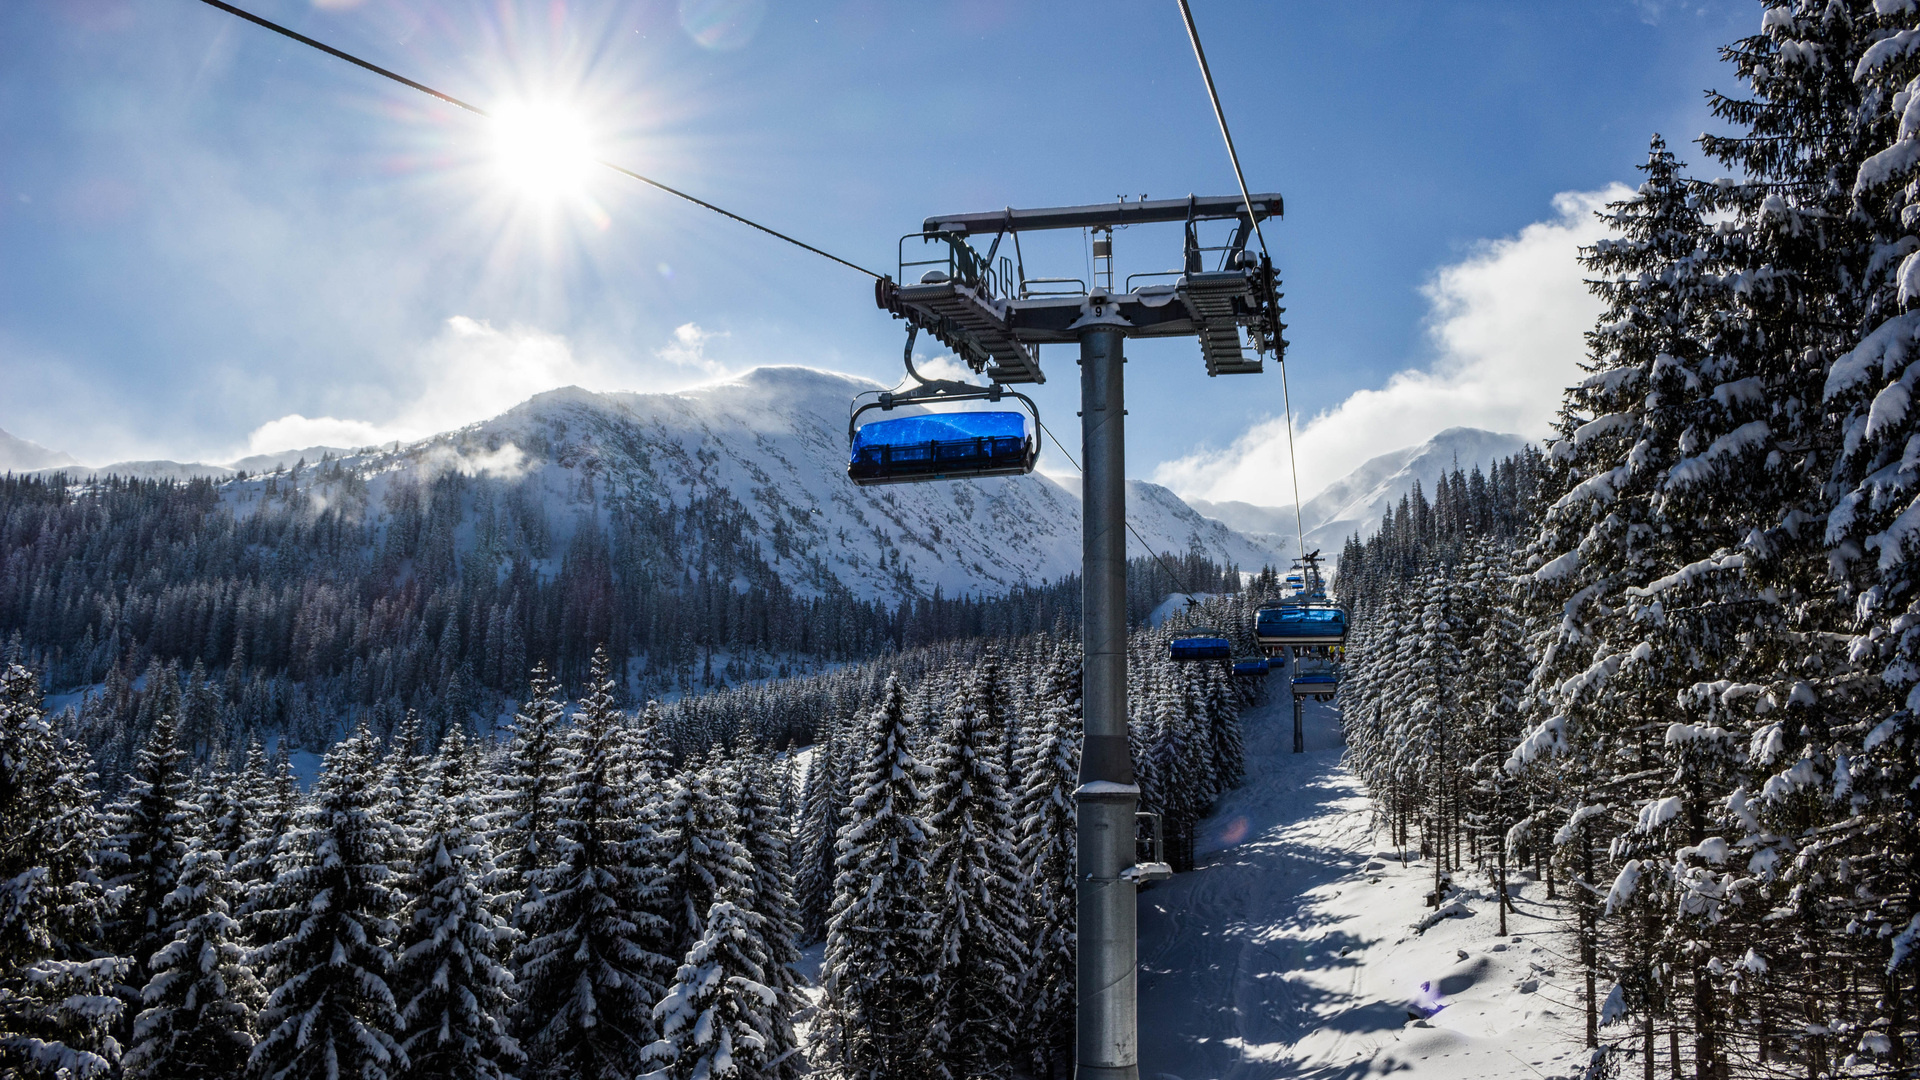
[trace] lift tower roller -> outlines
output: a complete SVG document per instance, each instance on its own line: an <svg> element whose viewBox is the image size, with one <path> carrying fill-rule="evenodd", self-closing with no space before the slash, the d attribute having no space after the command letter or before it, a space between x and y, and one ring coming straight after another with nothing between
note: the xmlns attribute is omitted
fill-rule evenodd
<svg viewBox="0 0 1920 1080"><path fill-rule="evenodd" d="M951 347L962 360L998 384L1044 381L1037 346L1047 343L1075 343L1081 368L1083 505L1083 745L1077 803L1077 993L1076 1080L1138 1080L1137 885L1163 871L1136 864L1135 825L1139 798L1127 736L1127 677L1124 341L1130 337L1197 336L1208 375L1260 373L1266 352L1280 358L1285 347L1277 278L1269 260L1246 249L1258 221L1281 215L1279 194L1145 201L927 217L922 232L901 238L900 279L876 282L876 304ZM1142 275L1155 282L1117 292L1086 281L1075 291L1027 277L1023 263L994 258L1010 236L1017 259L1019 232L1184 222L1185 236L1180 269ZM1223 221L1236 223L1226 244L1202 247L1198 225ZM945 258L909 259L906 244L945 244ZM984 257L970 242L992 236ZM910 282L908 267L928 269ZM1250 358L1242 347L1242 332L1255 353Z"/></svg>

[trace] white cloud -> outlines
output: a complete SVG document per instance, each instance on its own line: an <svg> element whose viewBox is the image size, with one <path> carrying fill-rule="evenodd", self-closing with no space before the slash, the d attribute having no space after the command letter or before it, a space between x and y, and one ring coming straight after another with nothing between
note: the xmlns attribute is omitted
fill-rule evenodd
<svg viewBox="0 0 1920 1080"><path fill-rule="evenodd" d="M360 446L417 439L492 417L538 393L567 385L605 389L623 380L623 372L577 356L564 337L521 327L502 330L484 321L457 315L446 322L441 334L418 353L414 369L395 381L412 383L401 403L380 420L290 414L257 427L247 438L248 453L266 453L315 445ZM690 323L675 332L678 346L697 349L708 334Z"/></svg>
<svg viewBox="0 0 1920 1080"><path fill-rule="evenodd" d="M1424 441L1448 427L1467 426L1537 437L1545 435L1565 389L1579 378L1585 337L1602 308L1585 286L1576 248L1601 238L1605 229L1592 213L1606 202L1628 196L1627 188L1615 185L1603 191L1562 193L1554 198L1555 218L1527 226L1516 236L1485 242L1463 261L1441 268L1423 290L1430 304L1428 331L1437 355L1426 367L1399 370L1380 388L1362 390L1296 428L1301 496L1309 497L1373 456ZM1270 417L1254 424L1224 451L1205 451L1167 462L1155 470L1154 479L1184 495L1216 501L1239 500L1261 505L1286 505L1294 502L1285 467L1288 457L1285 417Z"/></svg>
<svg viewBox="0 0 1920 1080"><path fill-rule="evenodd" d="M363 421L343 419L327 416L310 418L296 413L287 415L262 425L249 434L247 448L248 455L270 453L313 446L328 446L354 448L388 442L403 436L391 433L388 428Z"/></svg>
<svg viewBox="0 0 1920 1080"><path fill-rule="evenodd" d="M689 321L675 328L673 342L655 352L657 356L678 366L693 368L711 375L725 375L726 370L723 364L706 356L705 347L708 341L729 336L724 332L709 331Z"/></svg>
<svg viewBox="0 0 1920 1080"><path fill-rule="evenodd" d="M959 360L955 355L948 353L929 358L919 355L914 356L914 369L924 378L930 380L947 380L980 384L984 382L983 376L974 372Z"/></svg>
<svg viewBox="0 0 1920 1080"><path fill-rule="evenodd" d="M447 472L458 472L467 476L491 476L502 479L514 479L527 472L527 455L513 443L509 442L490 452L464 452L448 445L434 445L420 458L419 468L431 476Z"/></svg>

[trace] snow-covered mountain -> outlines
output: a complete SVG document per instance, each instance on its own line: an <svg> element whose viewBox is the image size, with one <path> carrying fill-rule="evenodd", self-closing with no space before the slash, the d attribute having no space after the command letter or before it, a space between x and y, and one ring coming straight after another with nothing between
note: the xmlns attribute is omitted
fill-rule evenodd
<svg viewBox="0 0 1920 1080"><path fill-rule="evenodd" d="M1374 529L1391 507L1417 483L1430 493L1442 475L1458 468L1470 471L1519 452L1530 442L1522 436L1454 426L1425 442L1373 457L1308 500L1300 508L1307 546L1336 557L1346 537ZM1240 502L1213 503L1192 498L1187 501L1194 509L1243 533L1258 542L1273 543L1295 531L1293 506L1267 507Z"/></svg>
<svg viewBox="0 0 1920 1080"><path fill-rule="evenodd" d="M859 393L884 388L867 380L801 367L761 367L726 383L675 393L596 393L569 386L539 395L493 419L399 448L350 453L339 463L366 481L369 507L379 510L389 484L425 473L457 471L514 489L514 500L538 498L561 549L582 522L601 521L627 500L685 507L693 496L725 491L752 517L763 558L801 595L817 594L825 576L836 579L862 598L1002 593L1015 586L1059 579L1081 565L1078 493L1045 475L861 488L844 477L848 403ZM1162 486L1136 481L1130 485L1129 517L1136 530L1162 554L1201 553L1249 569L1286 563L1291 547L1256 541L1199 514ZM323 499L332 497L327 482L309 470L299 483ZM263 478L236 485L232 496L242 508ZM1131 554L1147 554L1130 536Z"/></svg>
<svg viewBox="0 0 1920 1080"><path fill-rule="evenodd" d="M49 449L36 443L14 436L0 429L0 473L13 472L24 472L75 464L74 459L67 454Z"/></svg>
<svg viewBox="0 0 1920 1080"><path fill-rule="evenodd" d="M1381 455L1366 462L1303 504L1303 518L1310 523L1306 542L1336 553L1345 537L1374 528L1392 506L1418 482L1430 494L1441 476L1457 468L1470 471L1476 466L1485 469L1495 461L1516 454L1530 442L1522 436L1456 426L1443 431L1424 443Z"/></svg>
<svg viewBox="0 0 1920 1080"><path fill-rule="evenodd" d="M349 448L316 446L300 449L253 455L224 464L200 462L182 462L165 459L119 461L101 465L82 465L66 454L54 454L59 460L47 464L20 468L42 475L63 472L73 479L84 481L90 478L109 475L148 480L170 480L179 481L202 478L225 479L244 473L270 472L278 468L288 468L302 460L312 463L320 461L324 454L340 459L357 453Z"/></svg>

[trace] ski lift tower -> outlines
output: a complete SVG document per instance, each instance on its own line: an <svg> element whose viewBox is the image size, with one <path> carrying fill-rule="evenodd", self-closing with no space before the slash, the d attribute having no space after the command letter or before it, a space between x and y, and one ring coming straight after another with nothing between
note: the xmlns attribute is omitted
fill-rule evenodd
<svg viewBox="0 0 1920 1080"><path fill-rule="evenodd" d="M877 305L947 345L966 363L998 385L1043 382L1039 345L1077 345L1081 370L1083 499L1083 744L1077 801L1078 1028L1076 1080L1138 1080L1137 1019L1137 883L1135 825L1138 796L1128 743L1123 351L1126 338L1197 337L1207 375L1259 374L1267 353L1280 360L1285 346L1277 279L1269 258L1247 249L1257 222L1283 213L1281 195L1262 194L1159 200L934 216L900 242L899 281L884 277L875 284ZM1130 274L1114 289L1113 230L1156 223L1183 223L1185 236L1179 268ZM1020 246L1021 232L1085 229L1091 237L1092 279L1028 277ZM894 394L882 401L933 403L939 389L926 383L924 395ZM1224 242L1203 247L1202 232Z"/></svg>

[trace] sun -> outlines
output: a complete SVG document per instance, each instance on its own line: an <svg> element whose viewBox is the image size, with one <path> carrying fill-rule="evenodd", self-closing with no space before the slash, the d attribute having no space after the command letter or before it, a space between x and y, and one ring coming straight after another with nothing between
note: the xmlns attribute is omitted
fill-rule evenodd
<svg viewBox="0 0 1920 1080"><path fill-rule="evenodd" d="M514 103L497 108L493 114L492 157L497 177L516 192L545 202L582 194L595 160L592 140L586 122L578 110L555 103Z"/></svg>

